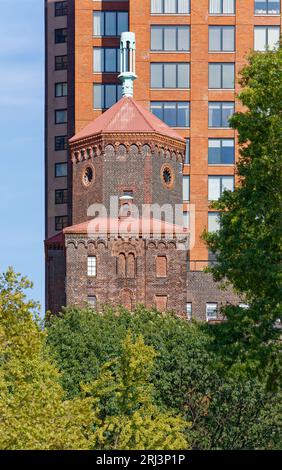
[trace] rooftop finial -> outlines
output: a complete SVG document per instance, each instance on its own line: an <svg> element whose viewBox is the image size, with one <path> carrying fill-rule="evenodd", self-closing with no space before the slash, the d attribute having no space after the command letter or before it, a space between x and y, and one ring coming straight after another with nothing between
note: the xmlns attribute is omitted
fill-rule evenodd
<svg viewBox="0 0 282 470"><path fill-rule="evenodd" d="M135 72L135 55L136 47L135 38L135 34L131 32L124 32L121 34L120 51L120 68L121 72L119 78L122 83L122 96L133 97L133 83L137 76Z"/></svg>

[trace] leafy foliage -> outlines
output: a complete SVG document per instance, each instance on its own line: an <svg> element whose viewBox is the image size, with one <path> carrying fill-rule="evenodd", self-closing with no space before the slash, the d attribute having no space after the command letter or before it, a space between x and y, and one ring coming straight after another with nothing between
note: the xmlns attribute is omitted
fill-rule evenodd
<svg viewBox="0 0 282 470"><path fill-rule="evenodd" d="M188 445L184 432L190 425L179 416L172 416L171 412L162 413L153 405L152 398L153 387L150 381L150 376L153 369L156 353L152 347L145 344L141 335L133 342L130 332L123 341L121 355L116 359L104 364L100 376L96 381L85 388L97 401L96 413L100 420L95 432L94 443L95 448L105 449L150 450L148 449L169 450L186 449Z"/></svg>
<svg viewBox="0 0 282 470"><path fill-rule="evenodd" d="M250 305L249 309L230 307L225 312L228 322L220 326L215 333L218 337L218 351L224 361L237 373L267 375L268 387L274 388L280 385L278 380L281 375L281 359L279 342L280 332L274 325L277 319L281 317L281 258L282 194L281 190L282 174L282 106L282 46L275 52L255 53L250 56L248 64L242 69L240 82L242 87L239 97L244 108L244 112L237 112L231 119L231 125L238 133L240 148L240 158L237 167L237 172L240 183L234 192L225 192L219 200L213 204L214 208L221 211L219 232L204 235L210 249L217 254L217 263L211 270L216 281L227 279L238 292L244 296Z"/></svg>
<svg viewBox="0 0 282 470"><path fill-rule="evenodd" d="M18 449L87 449L90 445L89 437L92 433L91 429L95 416L92 409L92 402L91 398L68 400L64 401L64 392L59 382L59 373L48 357L44 345L44 333L40 330L39 325L33 318L33 313L36 308L36 304L26 301L23 291L32 286L25 278L21 278L10 269L7 273L0 277L0 448L13 450Z"/></svg>
<svg viewBox="0 0 282 470"><path fill-rule="evenodd" d="M59 317L54 317L48 327L48 343L54 352L63 374L62 380L69 396L75 396L79 389L79 383L86 381L83 372L87 369L87 380L93 388L93 378L96 387L93 396L99 396L98 390L102 390L103 398L99 398L99 416L105 427L108 419L121 415L119 400L116 395L117 385L122 375L117 362L125 353L123 343L129 331L134 338L142 334L146 345L153 347L157 354L150 375L151 379L144 381L152 387L152 406L158 406L158 413L181 414L191 426L186 430L187 440L195 449L255 449L278 448L281 444L280 428L281 412L278 394L266 392L262 383L255 378L238 377L229 373L211 350L211 331L201 324L187 322L170 314L161 314L155 311L148 311L140 307L133 314L124 310L116 312L109 309L101 315L89 310L68 309ZM131 404L129 408L133 407L133 414L130 420L140 419L140 410ZM116 425L121 422L121 418L115 418ZM126 422L122 421L121 432ZM102 381L99 371L102 367ZM150 419L157 416L153 413Z"/></svg>

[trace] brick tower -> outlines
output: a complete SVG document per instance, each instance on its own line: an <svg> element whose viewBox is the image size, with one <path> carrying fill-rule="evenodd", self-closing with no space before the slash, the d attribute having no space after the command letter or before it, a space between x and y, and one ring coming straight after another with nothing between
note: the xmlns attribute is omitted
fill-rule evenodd
<svg viewBox="0 0 282 470"><path fill-rule="evenodd" d="M72 190L73 208L72 218L74 226L65 228L60 234L46 241L47 265L47 301L49 310L56 312L63 305L75 305L82 306L87 303L98 309L104 304L122 305L131 310L138 304L143 304L149 308L156 306L159 310L173 310L180 315L185 315L187 296L187 261L188 239L186 231L182 225L182 168L185 151L185 140L155 116L133 101L133 81L137 78L135 74L135 39L133 33L123 33L121 39L121 79L123 86L123 98L69 141L73 172Z"/></svg>

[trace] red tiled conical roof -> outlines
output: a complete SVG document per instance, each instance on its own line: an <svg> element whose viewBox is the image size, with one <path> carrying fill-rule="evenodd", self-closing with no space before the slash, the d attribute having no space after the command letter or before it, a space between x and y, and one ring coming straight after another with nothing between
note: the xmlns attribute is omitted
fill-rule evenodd
<svg viewBox="0 0 282 470"><path fill-rule="evenodd" d="M185 141L179 134L150 112L140 105L130 97L123 97L123 98L92 122L70 139L70 144L92 136L103 133L117 133L128 132L132 133L145 132L153 132L184 142Z"/></svg>

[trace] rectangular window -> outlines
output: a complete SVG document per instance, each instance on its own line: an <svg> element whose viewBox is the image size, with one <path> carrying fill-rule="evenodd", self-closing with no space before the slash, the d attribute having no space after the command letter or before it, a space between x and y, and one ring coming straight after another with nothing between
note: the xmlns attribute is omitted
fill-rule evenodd
<svg viewBox="0 0 282 470"><path fill-rule="evenodd" d="M65 109L61 109L63 110L55 110L55 124L66 124L67 122L67 110Z"/></svg>
<svg viewBox="0 0 282 470"><path fill-rule="evenodd" d="M60 56L55 56L55 69L56 71L61 70L66 70L68 65L67 56L68 55L62 55Z"/></svg>
<svg viewBox="0 0 282 470"><path fill-rule="evenodd" d="M259 0L255 0L255 14L258 15L279 15L280 13L280 0L265 0L263 1Z"/></svg>
<svg viewBox="0 0 282 470"><path fill-rule="evenodd" d="M209 127L212 128L226 128L230 127L229 124L229 118L234 114L235 106L234 102L209 102Z"/></svg>
<svg viewBox="0 0 282 470"><path fill-rule="evenodd" d="M151 13L154 14L189 14L190 12L190 0L151 0Z"/></svg>
<svg viewBox="0 0 282 470"><path fill-rule="evenodd" d="M235 26L209 26L209 51L212 52L216 51L225 52L231 52L235 50Z"/></svg>
<svg viewBox="0 0 282 470"><path fill-rule="evenodd" d="M190 88L190 63L151 63L151 88L171 88L186 89Z"/></svg>
<svg viewBox="0 0 282 470"><path fill-rule="evenodd" d="M114 84L94 84L93 88L95 89L93 93L94 97L94 109L108 109L119 100L122 96L122 86Z"/></svg>
<svg viewBox="0 0 282 470"><path fill-rule="evenodd" d="M234 63L209 63L209 89L234 89L235 81L235 67Z"/></svg>
<svg viewBox="0 0 282 470"><path fill-rule="evenodd" d="M190 102L151 102L151 112L161 119L168 125L172 127L190 127Z"/></svg>
<svg viewBox="0 0 282 470"><path fill-rule="evenodd" d="M55 84L55 97L66 97L67 95L67 82L60 82Z"/></svg>
<svg viewBox="0 0 282 470"><path fill-rule="evenodd" d="M186 314L187 318L189 321L192 320L192 303L190 302L188 303L186 303Z"/></svg>
<svg viewBox="0 0 282 470"><path fill-rule="evenodd" d="M66 177L68 173L68 170L67 163L56 163L55 166L55 177Z"/></svg>
<svg viewBox="0 0 282 470"><path fill-rule="evenodd" d="M217 316L218 304L216 303L207 303L206 306L206 320L209 321L213 321L217 320Z"/></svg>
<svg viewBox="0 0 282 470"><path fill-rule="evenodd" d="M210 14L235 14L235 1L237 0L210 0L209 3L209 10Z"/></svg>
<svg viewBox="0 0 282 470"><path fill-rule="evenodd" d="M184 211L183 214L183 224L184 228L189 228L190 226L190 213L188 211Z"/></svg>
<svg viewBox="0 0 282 470"><path fill-rule="evenodd" d="M55 2L55 16L66 16L67 14L67 1L57 1L59 2Z"/></svg>
<svg viewBox="0 0 282 470"><path fill-rule="evenodd" d="M280 26L255 26L254 31L254 47L255 51L260 51L273 50L279 46L280 30Z"/></svg>
<svg viewBox="0 0 282 470"><path fill-rule="evenodd" d="M68 190L66 189L55 190L55 204L67 204L68 200Z"/></svg>
<svg viewBox="0 0 282 470"><path fill-rule="evenodd" d="M88 256L87 274L90 277L95 277L97 274L97 267L96 256Z"/></svg>
<svg viewBox="0 0 282 470"><path fill-rule="evenodd" d="M93 295L94 296L88 296L87 298L87 302L90 308L91 308L95 310L96 310L97 306L97 297Z"/></svg>
<svg viewBox="0 0 282 470"><path fill-rule="evenodd" d="M116 73L120 71L120 49L116 48L98 48L96 46L93 50L93 73Z"/></svg>
<svg viewBox="0 0 282 470"><path fill-rule="evenodd" d="M212 201L217 200L220 198L224 191L234 191L234 176L209 176L208 179L208 197L209 201Z"/></svg>
<svg viewBox="0 0 282 470"><path fill-rule="evenodd" d="M208 163L216 165L217 164L234 164L235 154L234 143L234 139L209 139L208 144Z"/></svg>
<svg viewBox="0 0 282 470"><path fill-rule="evenodd" d="M190 176L186 175L184 175L183 178L183 201L189 201L190 199Z"/></svg>
<svg viewBox="0 0 282 470"><path fill-rule="evenodd" d="M213 233L217 232L219 230L220 226L220 213L218 212L209 212L208 215L208 232Z"/></svg>
<svg viewBox="0 0 282 470"><path fill-rule="evenodd" d="M67 41L67 28L62 28L58 29L55 29L55 44L66 43Z"/></svg>
<svg viewBox="0 0 282 470"><path fill-rule="evenodd" d="M56 231L60 231L64 229L64 228L68 226L68 216L56 216L55 219L55 229Z"/></svg>
<svg viewBox="0 0 282 470"><path fill-rule="evenodd" d="M156 295L155 298L156 309L160 312L164 312L167 311L167 303L168 299L167 295Z"/></svg>
<svg viewBox="0 0 282 470"><path fill-rule="evenodd" d="M67 150L67 136L56 136L55 139L55 151L60 151Z"/></svg>
<svg viewBox="0 0 282 470"><path fill-rule="evenodd" d="M93 36L120 36L121 33L128 31L128 12L118 11L93 11Z"/></svg>
<svg viewBox="0 0 282 470"><path fill-rule="evenodd" d="M160 278L164 278L167 277L167 260L166 256L157 256L156 261L156 277Z"/></svg>
<svg viewBox="0 0 282 470"><path fill-rule="evenodd" d="M190 49L190 28L187 26L158 26L151 26L151 51L184 51L188 52Z"/></svg>
<svg viewBox="0 0 282 470"><path fill-rule="evenodd" d="M185 164L190 164L190 138L186 138L185 140L186 142L185 159Z"/></svg>

